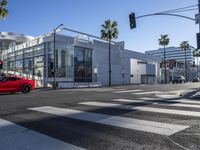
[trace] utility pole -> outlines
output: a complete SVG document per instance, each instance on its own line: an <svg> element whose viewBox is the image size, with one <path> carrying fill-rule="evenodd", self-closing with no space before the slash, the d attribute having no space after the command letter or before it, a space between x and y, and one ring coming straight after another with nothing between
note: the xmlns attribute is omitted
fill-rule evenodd
<svg viewBox="0 0 200 150"><path fill-rule="evenodd" d="M198 0L198 11L199 15L198 13L199 18L198 16L199 29L199 33L200 33L200 0Z"/></svg>
<svg viewBox="0 0 200 150"><path fill-rule="evenodd" d="M200 33L200 0L198 0L198 16L199 30L199 35ZM199 68L198 63L199 63L198 60L198 55L197 58L197 79L198 77L199 73L199 69L198 66ZM198 37L197 40L198 38L197 45L200 45L198 43L200 42ZM198 51L199 51L198 47L197 46ZM199 54L200 53L198 53L198 54Z"/></svg>

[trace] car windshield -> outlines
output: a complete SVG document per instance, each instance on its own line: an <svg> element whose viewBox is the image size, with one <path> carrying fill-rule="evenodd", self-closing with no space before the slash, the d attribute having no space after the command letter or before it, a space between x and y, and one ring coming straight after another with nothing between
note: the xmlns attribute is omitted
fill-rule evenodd
<svg viewBox="0 0 200 150"><path fill-rule="evenodd" d="M3 76L0 76L0 82L1 82L5 81L7 77Z"/></svg>

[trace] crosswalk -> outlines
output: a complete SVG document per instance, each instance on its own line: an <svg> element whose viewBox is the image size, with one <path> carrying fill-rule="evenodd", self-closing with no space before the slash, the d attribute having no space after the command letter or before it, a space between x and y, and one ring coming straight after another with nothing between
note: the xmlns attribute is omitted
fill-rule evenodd
<svg viewBox="0 0 200 150"><path fill-rule="evenodd" d="M46 107L31 108L31 110L47 113L48 113L60 116L76 119L87 121L88 121L101 124L114 126L119 127L136 130L149 132L152 133L160 134L169 136L184 129L188 128L188 126L174 125L173 124L161 123L150 121L146 121L137 119L133 119L124 117L119 117L117 116L100 114L87 112L69 109L59 108L46 106Z"/></svg>
<svg viewBox="0 0 200 150"><path fill-rule="evenodd" d="M141 89L136 89L132 90L120 89L122 90L113 91L114 94L128 94L137 95L135 96L140 95L146 96L149 95L154 95L159 98L174 98L179 97L179 96L181 92L180 90L178 91L169 91L165 92L161 91L145 91Z"/></svg>
<svg viewBox="0 0 200 150"><path fill-rule="evenodd" d="M72 150L93 149L90 147L94 146L94 143L98 145L103 143L107 140L105 139L102 140L99 136L110 137L106 134L112 134L110 131L113 127L117 133L117 131L138 133L143 134L150 134L160 136L164 136L168 137L181 132L188 129L192 127L192 126L184 124L179 124L175 122L168 122L159 120L152 120L153 115L165 114L167 119L169 119L173 116L182 117L182 116L190 118L200 118L200 101L192 101L184 99L176 100L159 100L145 99L141 100L137 99L109 99L111 100L91 101L86 101L78 103L76 106L72 107L44 106L30 108L26 109L34 114L31 115L46 114L53 117L57 116L65 120L66 118L66 125L61 129L70 128L66 131L70 131L71 136L75 139L80 139L82 133L85 141L87 136L91 140L95 141L84 144L81 141L77 142L72 142L69 138L63 141L62 138L58 138L52 137L43 133L39 133L42 131L35 131L31 129L13 123L4 119L0 119L0 131L1 135L6 135L4 139L0 139L1 150L6 150L14 146L13 150L18 149L25 150L28 146L30 150L35 149L39 150L45 149L52 150L56 149L63 150ZM118 115L114 112L123 110L128 110L132 115L127 116L122 114L127 112L119 113ZM148 119L138 118L136 116L145 113ZM52 128L57 128L60 130L58 126L48 125ZM88 133L84 133L84 128L87 128ZM71 133L74 133L80 136L73 136ZM60 135L62 137L64 133L63 134L61 130ZM109 140L115 142L115 138ZM12 145L10 145L10 141L14 141ZM188 110L188 108L193 109L195 110ZM138 111L140 114L135 115ZM103 131L99 131L102 127ZM72 130L73 126L76 129ZM134 136L138 136L135 133ZM24 143L26 147L24 149ZM104 111L109 110L111 111Z"/></svg>

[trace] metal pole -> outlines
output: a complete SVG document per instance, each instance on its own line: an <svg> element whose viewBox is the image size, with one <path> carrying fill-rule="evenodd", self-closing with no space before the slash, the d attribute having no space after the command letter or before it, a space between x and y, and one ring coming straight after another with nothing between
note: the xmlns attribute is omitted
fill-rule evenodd
<svg viewBox="0 0 200 150"><path fill-rule="evenodd" d="M198 71L198 55L197 58L197 78L199 77L198 74L199 76Z"/></svg>
<svg viewBox="0 0 200 150"><path fill-rule="evenodd" d="M187 63L186 52L186 48L185 51L185 72L186 82L188 82L188 78L187 69Z"/></svg>
<svg viewBox="0 0 200 150"><path fill-rule="evenodd" d="M164 59L165 71L165 84L167 84L167 69L166 66L167 68L166 63L166 54L165 45L164 48Z"/></svg>
<svg viewBox="0 0 200 150"><path fill-rule="evenodd" d="M62 24L58 25L53 31L53 35L54 41L53 39L54 50L53 48L54 54L54 77L53 88L56 89L57 88L56 81L56 60L57 62L56 53L56 31L62 26L64 25Z"/></svg>
<svg viewBox="0 0 200 150"><path fill-rule="evenodd" d="M199 34L200 32L200 0L198 0L198 10L199 16L198 14L199 18L198 17L199 21L198 19L199 24Z"/></svg>
<svg viewBox="0 0 200 150"><path fill-rule="evenodd" d="M109 40L109 86L113 85L112 84L111 77L112 72L111 69L111 40Z"/></svg>
<svg viewBox="0 0 200 150"><path fill-rule="evenodd" d="M55 39L56 33L56 29L54 29L53 34L54 37L52 38L54 38L53 43L54 47L53 51L54 49L54 77L53 88L56 89L56 50Z"/></svg>

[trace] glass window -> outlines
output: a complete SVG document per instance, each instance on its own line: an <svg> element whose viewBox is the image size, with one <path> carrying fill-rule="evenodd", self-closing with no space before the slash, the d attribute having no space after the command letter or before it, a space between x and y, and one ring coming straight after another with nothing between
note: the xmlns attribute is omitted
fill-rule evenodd
<svg viewBox="0 0 200 150"><path fill-rule="evenodd" d="M63 50L61 52L61 64L62 68L66 66L66 52L67 51Z"/></svg>
<svg viewBox="0 0 200 150"><path fill-rule="evenodd" d="M74 78L75 82L92 82L92 50L84 48L79 47L75 47L74 62Z"/></svg>

